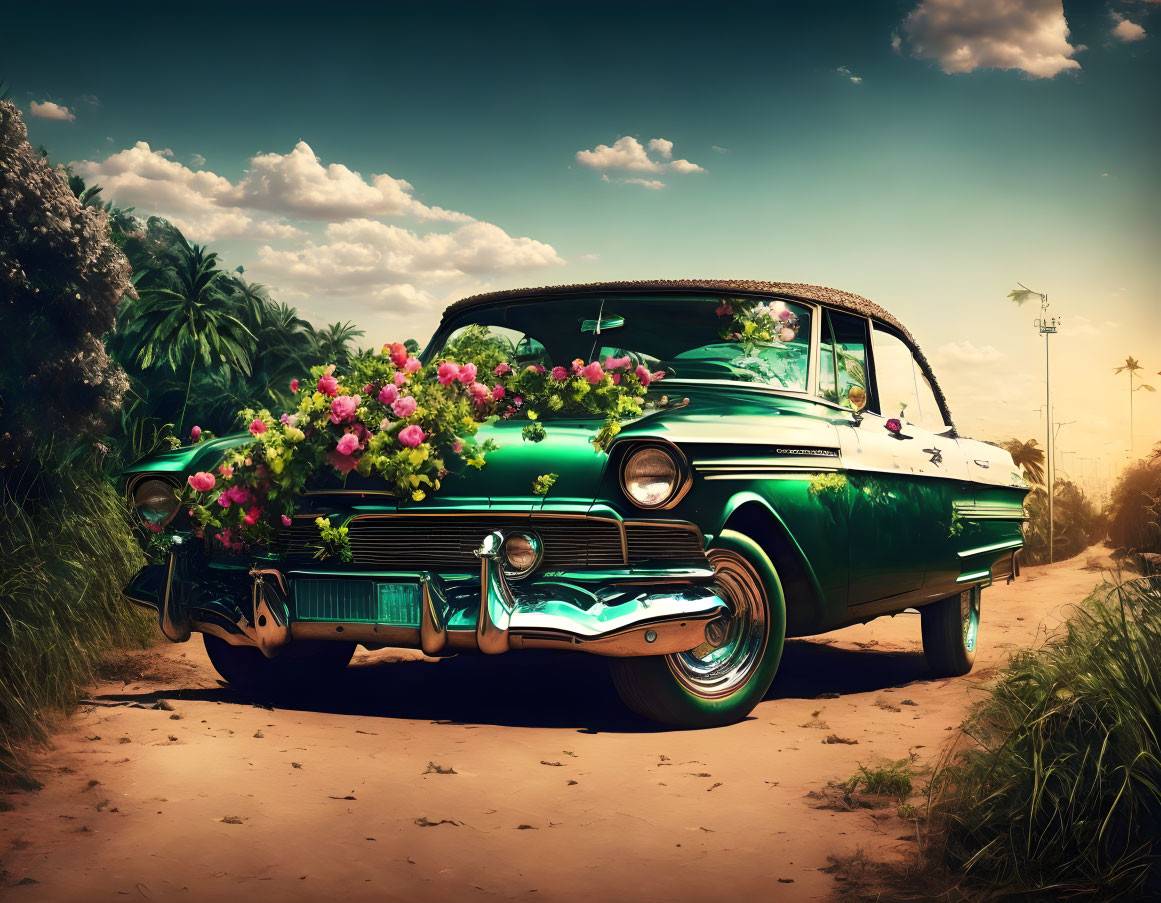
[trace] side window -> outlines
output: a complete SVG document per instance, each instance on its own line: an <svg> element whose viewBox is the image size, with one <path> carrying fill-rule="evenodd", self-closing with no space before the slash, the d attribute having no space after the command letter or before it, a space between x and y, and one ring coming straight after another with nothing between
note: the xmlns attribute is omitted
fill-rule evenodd
<svg viewBox="0 0 1161 903"><path fill-rule="evenodd" d="M926 376L916 363L915 370L916 370L919 401L919 422L924 428L934 432L940 432L949 427L938 404L933 390Z"/></svg>
<svg viewBox="0 0 1161 903"><path fill-rule="evenodd" d="M848 398L849 389L853 386L858 386L871 395L867 377L867 359L868 337L867 323L865 319L828 310L823 312L820 352L820 380L819 391L823 398L848 407L852 406Z"/></svg>
<svg viewBox="0 0 1161 903"><path fill-rule="evenodd" d="M921 423L917 385L917 374L911 350L903 340L894 334L876 326L873 333L873 342L876 388L880 414L887 417L901 417L917 424Z"/></svg>

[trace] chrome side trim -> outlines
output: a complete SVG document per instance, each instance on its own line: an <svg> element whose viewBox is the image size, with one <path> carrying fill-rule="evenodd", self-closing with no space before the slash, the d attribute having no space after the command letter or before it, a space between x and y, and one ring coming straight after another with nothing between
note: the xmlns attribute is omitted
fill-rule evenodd
<svg viewBox="0 0 1161 903"><path fill-rule="evenodd" d="M979 555L1021 548L1024 544L1023 539L1016 539L957 552L957 556L962 559L972 557Z"/></svg>
<svg viewBox="0 0 1161 903"><path fill-rule="evenodd" d="M191 636L192 624L187 610L179 614L176 610L178 601L173 597L173 578L176 562L176 552L171 550L166 578L166 586L165 595L159 613L159 625L162 632L168 639L174 642L187 642Z"/></svg>
<svg viewBox="0 0 1161 903"><path fill-rule="evenodd" d="M285 595L279 595L271 584L265 582L264 576L276 575L278 587L285 590L285 584L280 573L271 569L257 569L250 572L254 580L252 590L252 621L258 647L267 658L275 658L292 639L289 610Z"/></svg>
<svg viewBox="0 0 1161 903"><path fill-rule="evenodd" d="M516 602L511 593L501 566L503 534L497 531L486 536L476 554L481 560L481 597L476 632L476 643L481 652L495 655L509 650L508 633L512 615L516 608Z"/></svg>
<svg viewBox="0 0 1161 903"><path fill-rule="evenodd" d="M423 652L428 655L437 655L447 646L447 632L445 616L447 604L437 578L430 574L424 573L420 579L422 595L421 602L420 645Z"/></svg>

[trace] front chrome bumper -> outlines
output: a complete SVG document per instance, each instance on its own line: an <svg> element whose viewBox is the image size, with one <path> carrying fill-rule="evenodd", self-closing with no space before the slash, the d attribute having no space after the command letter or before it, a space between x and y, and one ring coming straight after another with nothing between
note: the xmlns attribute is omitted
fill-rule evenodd
<svg viewBox="0 0 1161 903"><path fill-rule="evenodd" d="M371 575L268 567L236 568L217 583L198 580L199 562L174 552L162 573L154 575L152 590L139 577L125 592L130 599L157 609L163 633L174 642L186 641L194 631L217 635L231 644L255 646L272 658L295 640L325 640L422 649L428 655L474 649L491 655L515 649L569 649L609 656L659 655L687 651L707 643L707 626L731 611L713 583L713 570L706 566L629 570L614 573L552 574L514 584L504 575L500 552L503 534L488 534L478 551L479 574L437 574L426 570ZM319 577L334 577L333 587L412 588L419 599L414 619L344 617L339 604L324 617L301 618L302 593L321 584Z"/></svg>

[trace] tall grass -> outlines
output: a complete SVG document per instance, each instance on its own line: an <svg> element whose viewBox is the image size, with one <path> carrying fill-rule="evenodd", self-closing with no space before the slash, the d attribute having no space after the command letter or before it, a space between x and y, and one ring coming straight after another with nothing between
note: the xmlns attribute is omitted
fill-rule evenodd
<svg viewBox="0 0 1161 903"><path fill-rule="evenodd" d="M1161 893L1161 636L1161 578L1139 577L1099 588L1070 618L1065 634L1038 652L1019 653L965 726L973 745L937 769L931 784L933 825L942 836L945 865L986 898L1021 897L1084 898L1108 901Z"/></svg>
<svg viewBox="0 0 1161 903"><path fill-rule="evenodd" d="M92 678L94 665L110 647L145 644L152 633L151 619L125 602L120 590L144 561L132 533L124 503L101 475L80 470L67 474L43 474L17 495L0 483L0 644L0 781L25 779L26 749L48 738L55 717L76 701L79 688Z"/></svg>

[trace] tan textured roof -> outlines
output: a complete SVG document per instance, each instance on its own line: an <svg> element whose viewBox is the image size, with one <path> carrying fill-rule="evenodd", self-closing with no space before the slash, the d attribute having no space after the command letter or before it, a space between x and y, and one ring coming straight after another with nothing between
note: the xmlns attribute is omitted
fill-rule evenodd
<svg viewBox="0 0 1161 903"><path fill-rule="evenodd" d="M795 283L784 283L749 280L693 279L659 279L618 281L513 289L474 295L455 302L443 311L443 320L468 309L515 301L541 300L548 301L569 297L614 292L625 294L666 292L694 294L769 296L810 301L874 318L899 330L915 348L917 360L928 379L949 423L951 419L944 394L924 354L907 328L881 306L859 295L829 287Z"/></svg>

